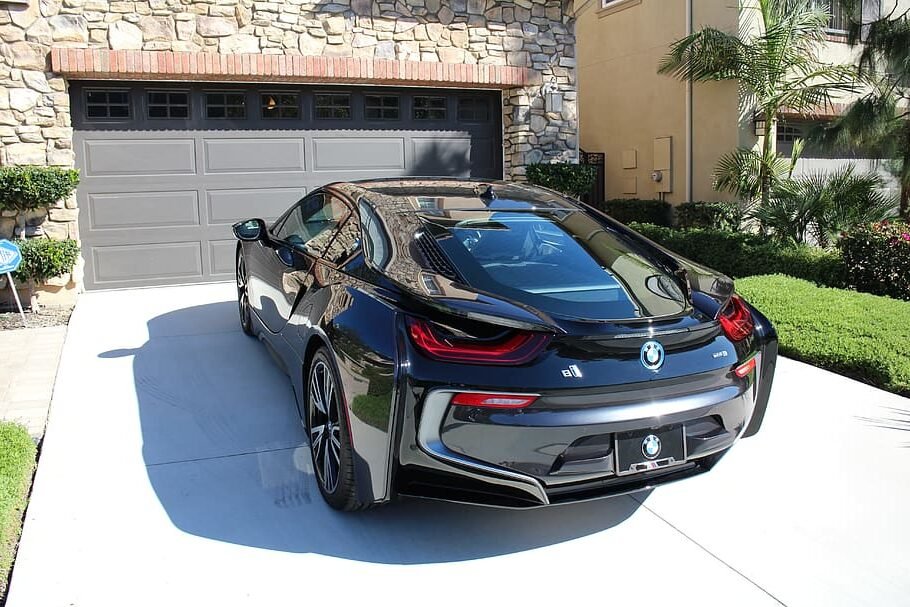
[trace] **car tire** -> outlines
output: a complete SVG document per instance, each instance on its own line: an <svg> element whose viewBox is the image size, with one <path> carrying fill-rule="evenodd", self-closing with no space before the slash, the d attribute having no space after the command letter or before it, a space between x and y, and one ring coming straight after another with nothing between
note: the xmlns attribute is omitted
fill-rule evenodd
<svg viewBox="0 0 910 607"><path fill-rule="evenodd" d="M368 508L371 504L364 504L357 499L352 447L341 384L331 356L326 348L322 347L315 352L307 372L306 397L306 425L316 482L324 499L332 508L343 511L354 511Z"/></svg>
<svg viewBox="0 0 910 607"><path fill-rule="evenodd" d="M239 318L242 331L249 336L254 336L252 325L252 314L249 302L247 287L247 276L244 257L241 250L238 246L236 258L236 270L235 274L236 280Z"/></svg>

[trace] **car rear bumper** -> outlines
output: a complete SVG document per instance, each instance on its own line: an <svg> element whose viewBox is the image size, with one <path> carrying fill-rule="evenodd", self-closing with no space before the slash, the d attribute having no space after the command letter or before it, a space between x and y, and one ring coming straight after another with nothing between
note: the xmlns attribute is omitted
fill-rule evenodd
<svg viewBox="0 0 910 607"><path fill-rule="evenodd" d="M755 373L741 380L729 373L714 372L666 382L651 382L591 390L573 390L542 394L531 407L519 410L502 410L450 405L453 395L471 390L438 387L426 391L412 449L420 454L411 461L417 464L401 471L399 493L477 503L516 507L537 506L623 494L688 477L710 469L720 456L741 436L758 408L762 370L768 368L760 358ZM662 468L629 474L617 474L615 441L617 434L679 427L684 435L685 461L675 461Z"/></svg>

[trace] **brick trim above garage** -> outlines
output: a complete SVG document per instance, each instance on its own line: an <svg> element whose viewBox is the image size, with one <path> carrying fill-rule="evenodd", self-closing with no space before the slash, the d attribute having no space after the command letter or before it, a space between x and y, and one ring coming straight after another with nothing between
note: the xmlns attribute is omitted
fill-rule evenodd
<svg viewBox="0 0 910 607"><path fill-rule="evenodd" d="M244 54L227 55L201 52L137 51L93 49L52 48L51 53L51 70L70 77L100 79L261 81L267 77L269 81L292 82L356 84L421 85L504 89L539 84L541 80L540 73L528 68L482 64L453 64L433 62L359 58L336 58L320 56Z"/></svg>

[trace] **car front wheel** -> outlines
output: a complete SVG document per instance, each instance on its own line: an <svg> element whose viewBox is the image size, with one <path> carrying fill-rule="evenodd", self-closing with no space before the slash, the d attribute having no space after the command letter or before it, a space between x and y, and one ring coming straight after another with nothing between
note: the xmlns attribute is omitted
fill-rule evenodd
<svg viewBox="0 0 910 607"><path fill-rule="evenodd" d="M236 280L239 317L242 331L247 335L253 336L251 311L249 301L247 286L247 275L244 258L241 250L238 247L236 265Z"/></svg>

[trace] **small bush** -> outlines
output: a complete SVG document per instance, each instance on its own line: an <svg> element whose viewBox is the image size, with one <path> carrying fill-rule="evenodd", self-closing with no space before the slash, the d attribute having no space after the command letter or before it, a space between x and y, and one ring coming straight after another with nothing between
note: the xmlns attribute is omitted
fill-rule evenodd
<svg viewBox="0 0 910 607"><path fill-rule="evenodd" d="M857 290L901 299L910 300L910 224L901 222L881 222L855 228L841 238L838 245L843 254L848 284Z"/></svg>
<svg viewBox="0 0 910 607"><path fill-rule="evenodd" d="M597 173L597 167L591 165L560 163L541 163L528 165L526 172L527 179L531 184L546 187L576 198L587 193L592 189Z"/></svg>
<svg viewBox="0 0 910 607"><path fill-rule="evenodd" d="M5 594L6 585L20 531L28 493L36 458L36 446L23 426L7 422L0 422L0 601Z"/></svg>
<svg viewBox="0 0 910 607"><path fill-rule="evenodd" d="M54 167L31 166L0 166L0 209L20 212L48 207L71 195L79 183L79 171Z"/></svg>
<svg viewBox="0 0 910 607"><path fill-rule="evenodd" d="M910 303L873 295L838 289L820 288L808 282L785 276L754 276L737 281L736 289L771 320L780 335L780 353L905 396L910 396L910 352L905 345L910 342Z"/></svg>
<svg viewBox="0 0 910 607"><path fill-rule="evenodd" d="M13 275L16 282L23 282L30 279L40 282L71 272L78 258L80 250L77 241L70 239L60 241L43 238L16 241L22 253L22 262L18 269Z"/></svg>
<svg viewBox="0 0 910 607"><path fill-rule="evenodd" d="M743 219L743 212L736 203L718 202L687 202L676 207L677 226L684 229L689 228L702 228L731 231L738 230Z"/></svg>
<svg viewBox="0 0 910 607"><path fill-rule="evenodd" d="M595 205L598 209L604 212L617 221L627 224L636 222L668 227L673 226L673 209L669 203L658 200L626 199L611 199Z"/></svg>
<svg viewBox="0 0 910 607"><path fill-rule="evenodd" d="M785 274L826 286L837 287L846 286L843 262L839 252L803 247L785 247L756 234L705 229L680 230L645 224L635 224L630 227L669 250L735 278L772 273Z"/></svg>

